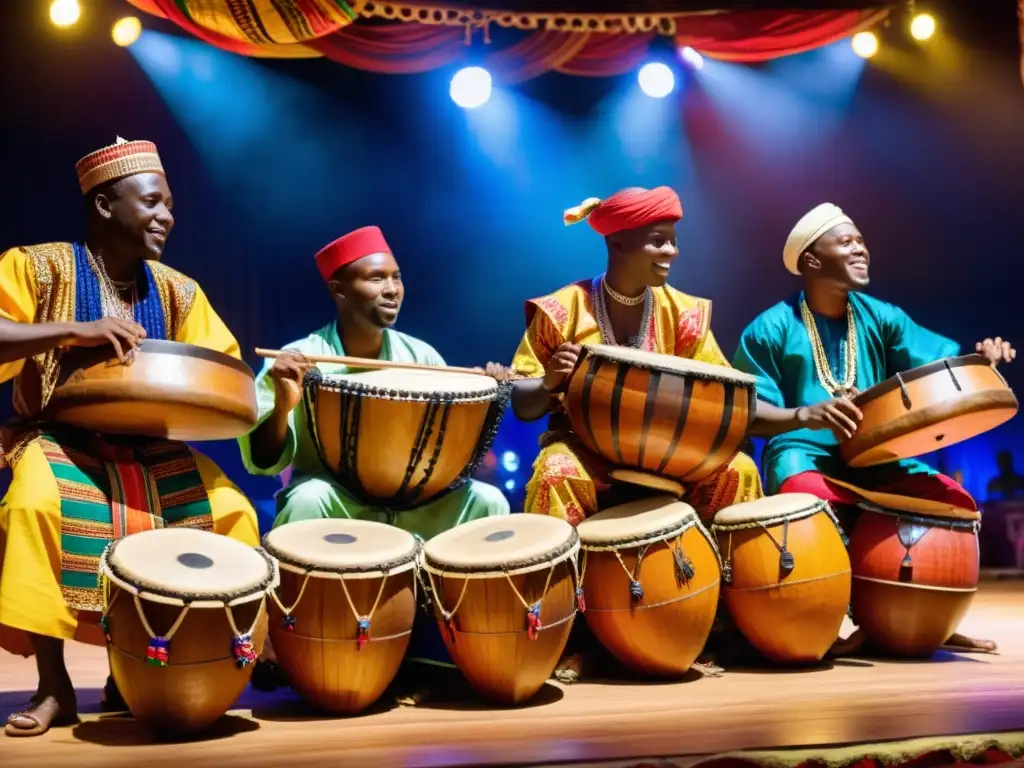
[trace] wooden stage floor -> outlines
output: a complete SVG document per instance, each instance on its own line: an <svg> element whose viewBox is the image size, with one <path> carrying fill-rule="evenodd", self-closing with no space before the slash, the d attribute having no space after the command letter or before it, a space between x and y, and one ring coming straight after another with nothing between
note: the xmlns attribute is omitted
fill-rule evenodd
<svg viewBox="0 0 1024 768"><path fill-rule="evenodd" d="M566 688L550 683L534 704L515 710L497 710L477 704L392 708L349 719L322 719L304 712L291 694L247 692L239 704L204 741L160 745L148 743L129 717L98 715L99 692L106 675L105 652L97 647L69 646L69 664L84 711L82 724L30 739L0 738L0 766L202 766L382 766L549 765L663 756L706 755L737 750L875 742L941 735L1024 730L1024 581L985 581L962 630L1000 643L999 655L958 655L941 652L928 662L899 662L852 658L810 671L730 670L724 677L667 684L612 681L579 684ZM0 711L3 717L26 703L34 684L34 663L0 651Z"/></svg>

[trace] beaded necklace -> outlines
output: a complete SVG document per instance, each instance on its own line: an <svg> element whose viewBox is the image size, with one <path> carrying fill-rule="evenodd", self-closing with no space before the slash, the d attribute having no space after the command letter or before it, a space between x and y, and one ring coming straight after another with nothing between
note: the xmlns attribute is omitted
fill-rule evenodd
<svg viewBox="0 0 1024 768"><path fill-rule="evenodd" d="M617 345L606 303L603 293L605 286L603 275L592 290L595 307L595 313L599 331L602 339L602 343L609 345ZM653 294L651 288L647 287L641 297L637 297L638 300L630 300L634 306L639 303L640 298L644 303L644 308L641 320L639 334L630 337L624 346L643 349L648 333L653 311ZM614 299L616 294L612 294Z"/></svg>
<svg viewBox="0 0 1024 768"><path fill-rule="evenodd" d="M847 334L843 378L842 382L838 382L832 371L814 317L804 297L800 304L802 320L810 338L817 376L822 386L831 396L836 397L853 391L856 377L857 359L857 336L852 307L848 302L847 309Z"/></svg>

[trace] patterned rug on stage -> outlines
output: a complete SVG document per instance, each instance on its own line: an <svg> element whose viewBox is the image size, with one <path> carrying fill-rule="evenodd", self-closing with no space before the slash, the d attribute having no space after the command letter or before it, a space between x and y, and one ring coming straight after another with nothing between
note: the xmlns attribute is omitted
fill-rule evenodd
<svg viewBox="0 0 1024 768"><path fill-rule="evenodd" d="M820 749L796 749L740 752L700 757L686 757L578 765L573 768L945 768L950 766L1001 765L1024 765L1024 732L1016 732L923 738L911 740Z"/></svg>

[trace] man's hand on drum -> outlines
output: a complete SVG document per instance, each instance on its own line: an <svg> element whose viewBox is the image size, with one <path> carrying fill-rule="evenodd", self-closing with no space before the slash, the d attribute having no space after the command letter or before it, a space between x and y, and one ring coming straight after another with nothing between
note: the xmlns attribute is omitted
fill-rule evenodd
<svg viewBox="0 0 1024 768"><path fill-rule="evenodd" d="M287 351L276 359L269 372L270 377L275 387L275 409L285 413L290 413L299 403L301 399L301 387L304 376L314 365L305 357L299 353L291 351Z"/></svg>
<svg viewBox="0 0 1024 768"><path fill-rule="evenodd" d="M558 347L546 365L544 379L544 387L549 391L554 391L563 384L566 379L576 367L581 350L579 345L564 343Z"/></svg>
<svg viewBox="0 0 1024 768"><path fill-rule="evenodd" d="M976 344L976 352L986 357L991 363L994 366L1004 362L1009 362L1015 359L1016 351L1009 342L997 336L993 339L987 338L981 341Z"/></svg>
<svg viewBox="0 0 1024 768"><path fill-rule="evenodd" d="M859 424L863 417L862 412L850 399L838 398L809 406L802 407L797 410L797 418L807 428L816 430L830 429L840 441L851 438L856 431Z"/></svg>
<svg viewBox="0 0 1024 768"><path fill-rule="evenodd" d="M110 344L121 362L128 363L133 359L135 351L147 334L144 328L136 322L114 317L105 317L93 322L76 322L71 325L66 347L96 347Z"/></svg>

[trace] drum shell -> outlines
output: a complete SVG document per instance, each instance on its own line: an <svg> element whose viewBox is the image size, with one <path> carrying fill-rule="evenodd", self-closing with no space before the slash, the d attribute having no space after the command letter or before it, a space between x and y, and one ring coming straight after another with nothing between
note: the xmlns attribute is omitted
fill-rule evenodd
<svg viewBox="0 0 1024 768"><path fill-rule="evenodd" d="M140 620L131 593L110 582L107 617L109 629L108 657L112 676L133 716L154 731L176 734L193 734L207 729L232 707L250 681L253 664L240 668L231 654L233 633L224 608L191 608L169 643L169 665L163 668L147 664L146 657L151 638ZM252 642L257 654L262 653L267 635L267 611L260 599L231 607L236 625L242 633L252 627ZM166 633L177 619L183 607L139 599L153 632Z"/></svg>
<svg viewBox="0 0 1024 768"><path fill-rule="evenodd" d="M780 550L761 526L742 528L714 528L723 559L731 569L731 579L723 588L725 602L736 625L751 644L768 659L779 664L801 664L819 662L838 637L840 628L849 608L851 592L850 561L838 526L824 510L789 522L786 544L794 559L794 567L787 575L780 567ZM783 521L766 523L768 533L778 542L782 541Z"/></svg>
<svg viewBox="0 0 1024 768"><path fill-rule="evenodd" d="M862 392L854 400L864 416L854 436L840 444L840 455L849 466L865 467L923 455L957 443L992 429L1013 417L1018 409L1017 399L1000 374L981 355L971 355L936 362L914 369Z"/></svg>
<svg viewBox="0 0 1024 768"><path fill-rule="evenodd" d="M347 578L332 575L326 578L311 577L299 602L292 611L295 622L294 632L283 627L284 614L273 600L269 602L270 636L279 663L285 671L293 690L315 707L337 714L357 714L376 702L396 676L407 649L415 616L415 571L411 569L387 577ZM278 597L285 606L293 606L302 588L303 575L281 567ZM358 621L344 595L341 577L356 609L362 615L368 614L380 594L380 600L372 616L369 641L361 650L357 645Z"/></svg>
<svg viewBox="0 0 1024 768"><path fill-rule="evenodd" d="M565 648L576 614L574 561L565 559L555 565L547 592L544 591L551 566L510 576L500 575L466 579L459 574L432 575L436 619L451 659L480 696L497 704L514 705L527 701L536 695L553 673ZM535 639L529 639L527 611L510 585L509 580L529 606L541 599L540 617L542 626ZM458 604L452 623L454 641L438 605L439 600L449 612Z"/></svg>
<svg viewBox="0 0 1024 768"><path fill-rule="evenodd" d="M244 363L228 355L192 345L162 340L143 340L131 365L121 365L109 347L74 350L61 361L61 376L44 412L47 419L102 433L135 435L184 441L235 439L249 432L256 424L257 408L253 373Z"/></svg>
<svg viewBox="0 0 1024 768"><path fill-rule="evenodd" d="M889 653L903 656L922 657L931 655L953 634L967 612L976 592L979 579L979 549L977 532L966 526L952 530L939 519L910 549L912 568L901 567L907 551L899 539L899 522L907 517L880 513L864 509L851 533L850 554L853 571L853 617L866 637Z"/></svg>
<svg viewBox="0 0 1024 768"><path fill-rule="evenodd" d="M685 531L679 539L682 550L692 563L695 575L682 583L677 579L674 553L676 538L651 544L643 555L638 579L644 590L642 601L634 603L630 590L630 579L613 551L585 550L585 568L582 576L586 609L583 614L588 625L604 647L625 665L637 672L654 677L677 677L687 673L705 645L714 623L719 598L721 571L717 554L698 523ZM626 569L632 574L642 548L633 546L618 549Z"/></svg>
<svg viewBox="0 0 1024 768"><path fill-rule="evenodd" d="M482 433L487 428L493 400L451 403L442 439L439 428L441 416L439 412L424 451L417 458L417 443L423 421L434 404L423 401L388 399L377 396L344 394L334 389L319 387L315 391L314 417L316 425L315 436L325 465L340 483L350 490L379 500L390 501L397 497L400 504L421 504L440 496L472 465ZM354 472L343 460L342 447L352 435L352 420L342 424L342 397L360 397L357 446ZM429 471L429 478L417 496L411 494ZM415 459L415 468L407 481L408 464ZM437 450L437 461L432 461Z"/></svg>
<svg viewBox="0 0 1024 768"><path fill-rule="evenodd" d="M689 482L704 480L725 465L736 453L746 438L754 413L754 389L744 384L718 380L677 372L658 371L589 355L582 360L570 379L565 400L566 410L574 431L588 448L612 464ZM676 436L680 423L683 430Z"/></svg>

